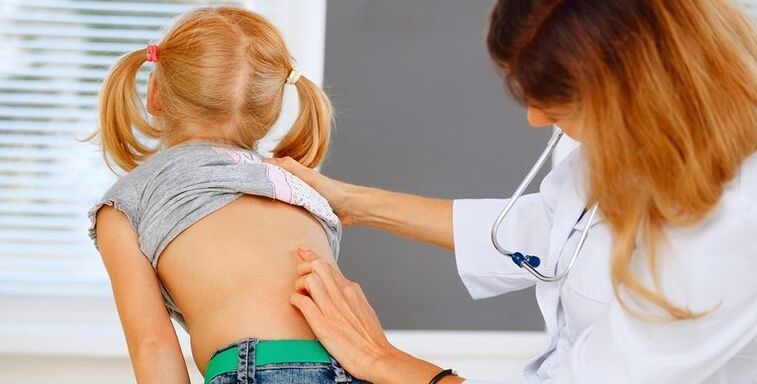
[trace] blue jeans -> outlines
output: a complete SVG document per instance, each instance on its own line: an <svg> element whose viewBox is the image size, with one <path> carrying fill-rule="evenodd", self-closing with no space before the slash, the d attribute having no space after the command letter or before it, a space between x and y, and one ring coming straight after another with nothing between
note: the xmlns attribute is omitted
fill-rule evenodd
<svg viewBox="0 0 757 384"><path fill-rule="evenodd" d="M357 379L341 367L332 356L331 363L312 363L308 362L296 363L278 363L255 366L255 349L259 339L251 336L221 348L213 353L211 359L217 354L236 345L239 349L237 370L220 374L211 379L207 384L317 384L336 383L369 384L369 382Z"/></svg>

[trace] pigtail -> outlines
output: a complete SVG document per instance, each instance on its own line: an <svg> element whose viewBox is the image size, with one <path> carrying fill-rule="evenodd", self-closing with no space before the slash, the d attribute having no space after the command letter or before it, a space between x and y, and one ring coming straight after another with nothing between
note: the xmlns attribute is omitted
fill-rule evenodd
<svg viewBox="0 0 757 384"><path fill-rule="evenodd" d="M111 68L109 73L104 82L99 98L99 129L97 133L101 133L103 155L109 167L109 157L121 168L127 172L132 170L142 161L154 153L156 149L148 148L141 143L135 135L132 127L136 127L144 135L153 138L160 138L160 131L150 125L146 117L146 110L138 94L136 86L136 77L141 66L146 60L147 49L140 49L122 56Z"/></svg>
<svg viewBox="0 0 757 384"><path fill-rule="evenodd" d="M325 93L315 84L302 75L295 83L299 95L300 113L288 134L283 138L274 151L274 157L290 157L308 167L313 168L319 165L324 159L328 151L333 115L331 103Z"/></svg>
<svg viewBox="0 0 757 384"><path fill-rule="evenodd" d="M292 158L309 167L316 167L325 159L328 149L332 119L332 107L324 92L292 67L291 58L283 38L276 28L261 16L245 9L232 7L206 7L187 12L162 39L160 48L153 45L124 55L114 64L104 82L100 95L99 128L92 136L100 134L103 155L108 166L114 164L128 172L135 168L158 150L192 137L197 137L248 147L252 146L272 128L281 112L283 88L288 84L296 85L300 103L299 115L290 131L273 151L275 156ZM160 85L160 125L151 126L147 119L146 107L137 93L136 78L141 66L149 57L156 62L155 75ZM143 145L145 139L158 139L156 148Z"/></svg>

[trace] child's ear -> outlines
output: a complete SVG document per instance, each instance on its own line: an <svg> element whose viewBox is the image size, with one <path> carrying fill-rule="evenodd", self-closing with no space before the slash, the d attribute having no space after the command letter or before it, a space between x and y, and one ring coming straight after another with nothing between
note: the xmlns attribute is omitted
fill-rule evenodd
<svg viewBox="0 0 757 384"><path fill-rule="evenodd" d="M154 72L151 72L148 79L147 98L147 109L148 113L154 116L158 116L161 112L161 108L158 101L158 89L157 84L155 78Z"/></svg>

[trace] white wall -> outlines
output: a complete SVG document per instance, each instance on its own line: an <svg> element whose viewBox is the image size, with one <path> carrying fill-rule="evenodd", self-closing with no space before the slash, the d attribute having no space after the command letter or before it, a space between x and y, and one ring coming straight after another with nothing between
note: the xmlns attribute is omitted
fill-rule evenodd
<svg viewBox="0 0 757 384"><path fill-rule="evenodd" d="M6 296L0 297L0 364L0 383L46 383L73 384L104 383L115 384L135 382L121 328L118 324L112 299L104 297L73 300L69 299L32 297L20 295L15 297ZM520 384L520 370L527 360L539 353L546 341L545 334L522 332L418 331L388 331L390 341L404 350L442 366L456 369L464 376ZM176 326L193 383L202 383L202 379L192 359L187 336L180 327ZM54 312L46 312L43 308L59 308Z"/></svg>
<svg viewBox="0 0 757 384"><path fill-rule="evenodd" d="M542 345L543 335L538 333L482 333L403 331L390 331L389 336L398 346L438 365L455 369L464 377L501 381L507 383L521 383L520 372L521 368L532 355L526 355L526 351L535 352ZM0 383L22 383L90 384L101 383L118 384L135 383L128 356L99 356L87 355L81 356L67 355L63 356L31 354L0 354ZM193 383L203 383L202 379L190 359L188 363ZM495 343L501 347L490 349L480 346ZM427 342L424 344L414 344L417 342ZM504 351L502 346L510 346ZM476 348L475 354L470 350Z"/></svg>
<svg viewBox="0 0 757 384"><path fill-rule="evenodd" d="M135 382L128 356L128 352L112 298L107 293L76 297L50 294L45 296L18 292L13 294L0 295L0 383L44 383L73 384L104 383L115 384ZM546 336L540 332L421 331L392 330L388 332L389 340L401 349L442 366L456 369L464 376L520 384L520 370L528 360L539 353L546 343ZM175 324L193 383L202 383L202 378L194 363L187 334Z"/></svg>

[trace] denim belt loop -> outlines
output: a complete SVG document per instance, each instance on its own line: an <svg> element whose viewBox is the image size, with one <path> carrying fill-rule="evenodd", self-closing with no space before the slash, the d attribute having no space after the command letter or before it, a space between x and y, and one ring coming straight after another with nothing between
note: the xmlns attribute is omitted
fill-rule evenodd
<svg viewBox="0 0 757 384"><path fill-rule="evenodd" d="M346 372L336 360L332 357L330 357L331 363L335 373L335 382L338 383L352 382L352 378L350 374Z"/></svg>
<svg viewBox="0 0 757 384"><path fill-rule="evenodd" d="M256 345L260 339L253 337L251 338L247 338L241 341L238 346L239 347L238 370L238 377L237 384L255 384L255 372L256 368L255 359L255 353Z"/></svg>

